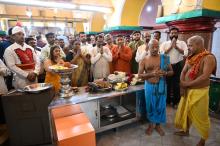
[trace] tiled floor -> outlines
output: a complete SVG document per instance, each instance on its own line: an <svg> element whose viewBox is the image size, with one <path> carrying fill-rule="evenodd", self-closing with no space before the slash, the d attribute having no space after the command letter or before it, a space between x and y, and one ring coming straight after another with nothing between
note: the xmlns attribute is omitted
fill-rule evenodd
<svg viewBox="0 0 220 146"><path fill-rule="evenodd" d="M173 123L175 112L176 111L169 107L167 109L167 124L162 126L165 131L165 136L161 137L154 131L152 135L150 136L145 135L145 130L149 124L145 123L146 124L135 123L121 127L120 127L115 131L111 130L97 134L97 146L196 146L196 145L200 138L195 128L192 127L190 130L190 136L188 137L181 137L173 135L173 133L175 130ZM220 146L220 120L215 119L211 117L211 131L209 139L207 141L206 146Z"/></svg>
<svg viewBox="0 0 220 146"><path fill-rule="evenodd" d="M173 133L175 130L173 123L175 112L176 111L169 107L167 109L167 124L162 126L165 131L165 136L161 137L154 131L152 135L150 136L146 136L145 133L145 129L147 128L148 124L135 123L123 126L116 129L116 131L112 130L107 131L100 133L97 134L96 138L97 146L196 146L196 145L200 138L195 128L192 127L190 130L190 136L188 137L181 137L173 135ZM206 146L220 146L220 120L215 119L211 117L211 123L210 136L208 140L207 141ZM1 146L9 146L9 142L4 143L6 144L0 145ZM53 146L51 145L40 145L43 146Z"/></svg>

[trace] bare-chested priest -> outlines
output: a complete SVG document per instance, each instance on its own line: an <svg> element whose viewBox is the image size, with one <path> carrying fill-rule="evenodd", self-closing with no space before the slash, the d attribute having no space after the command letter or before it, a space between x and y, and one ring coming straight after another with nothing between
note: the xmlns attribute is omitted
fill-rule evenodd
<svg viewBox="0 0 220 146"><path fill-rule="evenodd" d="M189 136L189 129L192 124L197 130L201 137L200 141L198 142L197 146L205 146L205 142L209 135L210 122L209 115L209 91L210 81L209 77L216 72L216 59L214 55L207 51L204 47L204 39L200 36L197 35L192 37L187 40L189 51L189 57L187 57L186 62L181 74L180 81L180 85L184 90L183 94L179 103L175 119L175 127L182 130L174 133L181 136Z"/></svg>
<svg viewBox="0 0 220 146"><path fill-rule="evenodd" d="M150 122L150 123L146 131L146 135L151 135L154 129L162 136L165 134L163 130L160 125L161 123L165 123L166 121L166 91L167 93L166 82L165 77L173 75L173 70L169 60L169 57L165 55L161 55L158 53L159 49L159 43L156 39L152 39L149 43L149 54L140 62L139 67L139 77L145 80L145 89L146 107L147 117Z"/></svg>

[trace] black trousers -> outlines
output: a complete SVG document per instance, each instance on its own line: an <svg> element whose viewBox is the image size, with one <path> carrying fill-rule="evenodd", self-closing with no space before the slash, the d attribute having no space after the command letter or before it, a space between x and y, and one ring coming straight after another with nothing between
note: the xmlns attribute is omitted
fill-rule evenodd
<svg viewBox="0 0 220 146"><path fill-rule="evenodd" d="M183 66L184 61L181 61L175 64L171 64L174 72L174 75L169 77L168 76L166 80L167 82L167 104L169 104L173 103L173 105L177 105L180 99L180 76Z"/></svg>

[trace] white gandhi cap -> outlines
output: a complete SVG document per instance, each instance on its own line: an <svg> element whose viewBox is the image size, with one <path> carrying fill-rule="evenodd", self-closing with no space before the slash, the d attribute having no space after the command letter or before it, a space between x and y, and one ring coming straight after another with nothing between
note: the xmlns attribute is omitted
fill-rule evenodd
<svg viewBox="0 0 220 146"><path fill-rule="evenodd" d="M25 35L25 32L23 28L18 26L14 26L16 27L13 27L12 31L12 35L15 34L19 32L23 32Z"/></svg>

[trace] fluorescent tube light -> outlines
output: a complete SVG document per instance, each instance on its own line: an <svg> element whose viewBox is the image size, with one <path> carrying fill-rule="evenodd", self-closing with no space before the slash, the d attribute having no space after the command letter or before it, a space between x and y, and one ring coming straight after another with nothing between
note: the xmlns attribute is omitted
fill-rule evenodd
<svg viewBox="0 0 220 146"><path fill-rule="evenodd" d="M51 8L55 8L70 9L76 9L77 6L75 4L65 3L51 2L47 1L31 0L0 0L0 2L7 4L23 5L28 6L44 7Z"/></svg>
<svg viewBox="0 0 220 146"><path fill-rule="evenodd" d="M112 9L111 8L103 7L96 6L86 5L79 5L79 9L82 10L89 11L93 11L107 13L112 13Z"/></svg>
<svg viewBox="0 0 220 146"><path fill-rule="evenodd" d="M30 0L0 0L0 3L8 4L25 6L42 7L51 8L66 9L75 10L88 11L92 11L106 13L112 13L112 8L106 7L97 6L87 5L79 5L68 3L55 2L49 1Z"/></svg>

